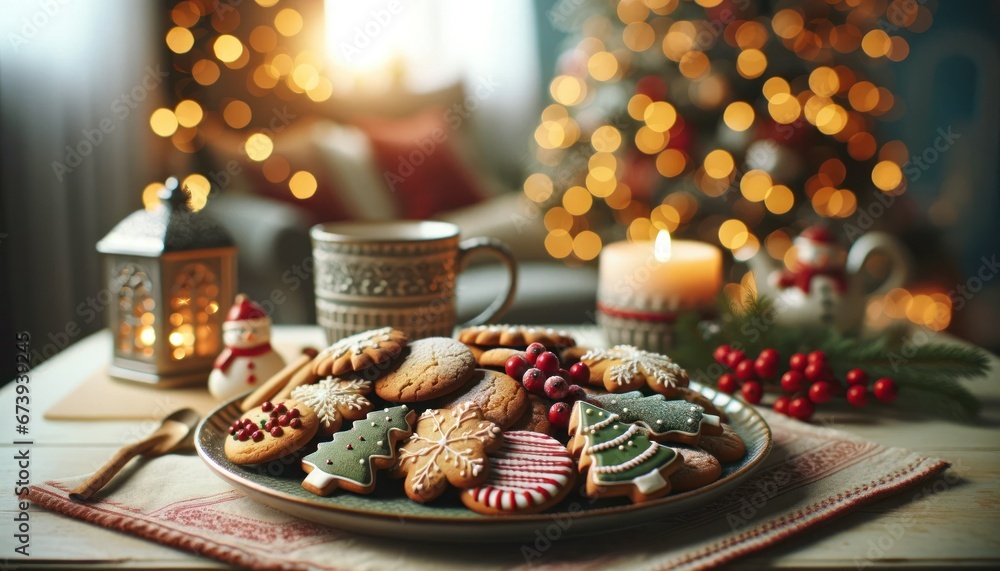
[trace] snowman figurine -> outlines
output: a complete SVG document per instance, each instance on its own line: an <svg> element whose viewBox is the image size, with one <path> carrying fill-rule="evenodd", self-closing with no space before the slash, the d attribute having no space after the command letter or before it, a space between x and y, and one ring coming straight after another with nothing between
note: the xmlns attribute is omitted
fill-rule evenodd
<svg viewBox="0 0 1000 571"><path fill-rule="evenodd" d="M280 355L273 350L270 344L271 320L262 307L243 294L238 294L222 326L225 347L216 359L208 380L208 387L211 394L219 400L228 400L252 389L278 372L284 367L284 362Z"/></svg>
<svg viewBox="0 0 1000 571"><path fill-rule="evenodd" d="M793 271L780 271L772 274L772 284L792 307L797 307L799 311L818 319L822 324L831 325L835 321L837 309L847 292L848 286L847 273L845 267L846 252L837 241L834 235L826 226L815 225L807 228L794 239L797 265Z"/></svg>

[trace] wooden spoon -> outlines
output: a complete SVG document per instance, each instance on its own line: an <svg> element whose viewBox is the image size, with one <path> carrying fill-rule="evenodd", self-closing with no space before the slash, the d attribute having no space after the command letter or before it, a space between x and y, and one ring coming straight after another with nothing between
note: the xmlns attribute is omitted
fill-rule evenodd
<svg viewBox="0 0 1000 571"><path fill-rule="evenodd" d="M85 501L102 488L134 457L141 454L145 458L155 457L172 451L187 439L198 423L199 415L189 407L176 411L164 418L158 429L144 439L127 445L120 449L108 462L70 493L69 497L75 501Z"/></svg>

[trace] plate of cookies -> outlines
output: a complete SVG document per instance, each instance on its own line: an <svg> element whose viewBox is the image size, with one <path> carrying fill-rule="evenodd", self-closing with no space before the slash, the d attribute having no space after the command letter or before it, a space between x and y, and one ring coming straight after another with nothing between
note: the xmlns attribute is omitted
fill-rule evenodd
<svg viewBox="0 0 1000 571"><path fill-rule="evenodd" d="M494 325L464 329L454 338L437 337L411 340L406 333L386 327L345 338L286 367L249 394L225 403L203 419L196 434L197 453L218 476L260 503L314 522L364 534L442 541L511 541L531 539L540 527L563 521L564 537L624 529L688 512L732 490L763 463L772 446L769 426L752 407L732 397L690 381L685 370L667 356L622 345L609 348L580 348L569 333L526 326Z"/></svg>

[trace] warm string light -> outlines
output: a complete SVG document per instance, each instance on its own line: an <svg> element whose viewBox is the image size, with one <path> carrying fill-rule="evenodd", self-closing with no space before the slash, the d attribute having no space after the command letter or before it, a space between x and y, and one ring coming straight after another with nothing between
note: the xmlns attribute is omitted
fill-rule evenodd
<svg viewBox="0 0 1000 571"><path fill-rule="evenodd" d="M545 209L546 249L553 258L589 260L596 241L588 238L610 216L632 240L652 240L659 230L682 231L695 222L691 206L662 215L672 196L683 196L682 203L737 195L730 216L707 215L692 228L701 237L718 241L742 261L762 250L777 260L788 259L791 243L788 226L764 231L761 223L767 215L781 216L807 208L824 218L847 218L859 210L859 197L871 190L895 194L906 191L902 168L908 159L906 147L896 140L880 145L873 134L876 120L894 112L899 105L893 93L879 84L880 74L835 63L861 60L863 68L906 59L910 46L900 33L927 31L933 19L928 7L901 0L816 1L800 3L767 16L744 18L726 0L695 0L696 6L674 0L621 0L611 13L593 15L582 24L583 38L560 58L560 71L548 87L554 103L544 110L535 133L536 157L543 168L526 178L524 194ZM810 129L829 150L843 152L821 163L813 174L790 175L783 171L782 144L797 150L799 138ZM693 128L682 119L694 110L718 112L729 135L720 135L717 148L692 144ZM744 81L759 85L758 97L737 96L729 82ZM659 204L650 200L663 195L640 181L658 173L669 192ZM780 61L791 53L806 71L790 75ZM620 116L602 92L621 94L624 111ZM752 153L746 137L776 140ZM578 237L586 233L585 246L576 247ZM548 173L558 173L558 185ZM732 66L735 78L724 71Z"/></svg>
<svg viewBox="0 0 1000 571"><path fill-rule="evenodd" d="M178 59L173 71L188 74L198 86L211 86L224 77L236 85L247 84L248 95L259 96L272 92L280 98L306 97L315 102L326 101L334 95L334 84L319 54L308 49L298 50L289 39L299 37L309 24L295 7L278 6L280 0L256 0L255 10L263 10L265 22L255 27L240 26L242 9L218 10L215 0L183 0L175 4L169 13L172 26L165 35L166 46ZM288 160L275 154L274 141L270 133L254 130L252 109L244 100L228 98L212 103L189 96L172 107L157 108L149 118L150 129L158 136L168 139L181 152L192 153L200 149L210 129L230 129L242 139L243 150L250 161L261 164L265 179L274 184L284 184L289 194L298 199L307 199L315 194L318 184L314 175L306 171L294 171ZM183 180L191 192L190 206L194 211L203 208L212 185L204 175L195 173ZM158 208L157 192L163 184L152 183L143 190L142 199L147 209ZM575 138L555 134L549 138L567 146L575 142ZM576 78L571 78L560 97L570 97ZM585 84L579 83L575 87L585 89ZM582 99L585 93L574 95Z"/></svg>

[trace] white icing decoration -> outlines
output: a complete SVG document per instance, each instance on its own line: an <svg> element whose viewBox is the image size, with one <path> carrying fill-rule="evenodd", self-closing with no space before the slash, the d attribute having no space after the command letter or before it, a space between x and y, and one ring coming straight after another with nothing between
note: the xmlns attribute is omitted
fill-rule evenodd
<svg viewBox="0 0 1000 571"><path fill-rule="evenodd" d="M637 466L653 456L659 450L659 445L655 442L651 442L650 447L646 449L643 453L621 464L604 466L598 466L591 468L598 473L617 473L626 471Z"/></svg>
<svg viewBox="0 0 1000 571"><path fill-rule="evenodd" d="M633 482L638 490L643 494L647 495L663 488L667 483L658 469L657 469L634 479Z"/></svg>
<svg viewBox="0 0 1000 571"><path fill-rule="evenodd" d="M335 360L344 356L350 352L356 355L360 355L367 349L376 349L380 348L382 343L390 340L389 334L393 329L389 327L367 331L344 338L320 352L317 359L331 358Z"/></svg>
<svg viewBox="0 0 1000 571"><path fill-rule="evenodd" d="M321 423L327 426L338 424L342 422L345 411L361 411L371 407L371 402L364 397L371 389L371 383L366 381L338 379L333 377L329 377L315 384L296 387L291 393L291 397L307 405L316 412Z"/></svg>
<svg viewBox="0 0 1000 571"><path fill-rule="evenodd" d="M633 424L623 433L617 437L609 441L592 445L585 449L585 453L593 453L598 452L618 446L626 442L636 433L637 429L636 425Z"/></svg>

